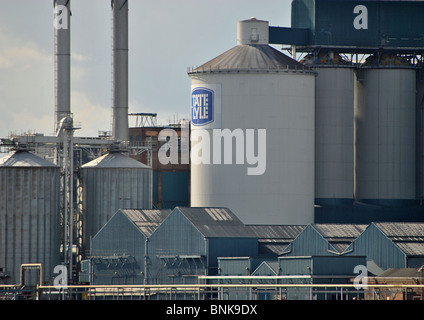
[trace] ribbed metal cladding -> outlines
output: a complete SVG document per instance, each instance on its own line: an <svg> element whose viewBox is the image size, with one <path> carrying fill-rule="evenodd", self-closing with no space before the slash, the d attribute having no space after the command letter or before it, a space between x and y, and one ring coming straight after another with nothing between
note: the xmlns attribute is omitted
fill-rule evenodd
<svg viewBox="0 0 424 320"><path fill-rule="evenodd" d="M0 266L10 278L0 280L4 283L14 284L20 282L20 265L26 263L41 263L43 267L43 279L47 281L52 280L54 267L60 263L60 203L59 198L60 172L58 167L26 151L19 151L0 160ZM38 275L29 272L25 280L27 284L35 284L38 280Z"/></svg>
<svg viewBox="0 0 424 320"><path fill-rule="evenodd" d="M152 168L138 161L130 158L120 153L109 153L82 166L80 171L79 186L79 193L81 201L82 221L82 245L83 255L89 248L90 238L94 236L119 209L152 209Z"/></svg>
<svg viewBox="0 0 424 320"><path fill-rule="evenodd" d="M403 60L397 59L399 66L385 65L376 66L371 63L365 63L361 72L360 81L356 81L355 104L355 194L357 199L361 201L379 204L404 204L412 202L416 199L416 72L413 68L400 64Z"/></svg>

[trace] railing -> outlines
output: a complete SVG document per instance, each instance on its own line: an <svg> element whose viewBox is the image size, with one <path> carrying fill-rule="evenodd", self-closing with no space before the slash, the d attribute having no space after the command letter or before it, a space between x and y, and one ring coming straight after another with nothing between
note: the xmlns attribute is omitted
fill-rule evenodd
<svg viewBox="0 0 424 320"><path fill-rule="evenodd" d="M368 285L364 288L358 289L352 284L191 284L172 285L71 285L61 288L53 286L38 286L36 297L43 300L408 300L423 300L423 295L424 285Z"/></svg>

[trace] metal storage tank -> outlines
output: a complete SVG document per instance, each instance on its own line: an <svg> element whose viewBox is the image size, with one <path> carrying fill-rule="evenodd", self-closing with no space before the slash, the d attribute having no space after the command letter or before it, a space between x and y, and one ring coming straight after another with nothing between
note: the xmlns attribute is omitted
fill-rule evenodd
<svg viewBox="0 0 424 320"><path fill-rule="evenodd" d="M355 91L355 196L358 201L374 204L385 205L403 205L413 204L416 196L416 70L400 57L383 55L369 57L361 67L356 85Z"/></svg>
<svg viewBox="0 0 424 320"><path fill-rule="evenodd" d="M94 236L119 209L152 209L152 168L117 151L110 151L110 152L96 159L81 166L78 182L79 186L78 190L80 199L80 210L82 213L82 226L78 226L82 231L82 243L78 243L82 250L83 257L90 246L90 238Z"/></svg>
<svg viewBox="0 0 424 320"><path fill-rule="evenodd" d="M268 45L268 22L252 19L238 22L238 41L235 47L195 69L189 71L192 89L191 156L191 206L196 207L220 206L230 208L244 223L255 224L305 224L312 223L314 219L314 98L315 74L301 64ZM199 148L196 144L198 134L208 136L210 140L210 148L216 148L214 135L222 133L227 129L236 136L230 149L223 138L224 149L233 151L232 161L222 164L218 164L216 152L210 152L210 163L192 160ZM253 147L257 156L266 155L264 170L256 175L249 175L248 170L256 167L248 162L247 151ZM243 149L245 140L249 139L248 129L252 129L256 142L248 141ZM259 139L261 129L266 129L266 144ZM199 109L193 109L193 100L196 108L203 102ZM242 148L236 155L236 148ZM194 99L204 97L202 101Z"/></svg>
<svg viewBox="0 0 424 320"><path fill-rule="evenodd" d="M20 282L20 270L21 264L34 263L41 263L43 267L43 279L52 280L54 267L60 264L60 173L59 167L25 150L18 150L0 159L0 265L9 277L0 281L9 284L16 284ZM31 273L25 276L26 283L36 284L39 276Z"/></svg>
<svg viewBox="0 0 424 320"><path fill-rule="evenodd" d="M315 85L315 199L317 205L335 205L352 204L354 192L354 91L356 75L352 64L346 61L339 55L332 52L325 52L316 57L309 55L301 62L313 68L317 73Z"/></svg>

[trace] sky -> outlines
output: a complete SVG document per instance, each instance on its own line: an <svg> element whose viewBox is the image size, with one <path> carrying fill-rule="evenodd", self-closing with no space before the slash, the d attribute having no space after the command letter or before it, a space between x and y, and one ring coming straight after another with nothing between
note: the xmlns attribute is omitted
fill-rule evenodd
<svg viewBox="0 0 424 320"><path fill-rule="evenodd" d="M177 118L189 118L190 102L190 79L187 74L187 68L199 66L236 45L237 22L253 17L269 21L271 26L290 26L291 0L157 0L153 1L129 0L129 113L150 112L158 114L158 124L165 124ZM53 0L0 0L0 138L7 137L11 134L38 133L53 135L54 127L54 49ZM111 131L112 67L111 42L112 28L110 0L71 0L71 110L75 121L82 125L75 135L89 137L98 136L98 131ZM130 116L130 126L135 125L135 118Z"/></svg>

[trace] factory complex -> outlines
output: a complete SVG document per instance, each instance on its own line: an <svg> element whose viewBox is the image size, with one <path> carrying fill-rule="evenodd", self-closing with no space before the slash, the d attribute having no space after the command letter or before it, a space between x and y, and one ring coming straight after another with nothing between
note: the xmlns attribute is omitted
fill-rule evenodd
<svg viewBox="0 0 424 320"><path fill-rule="evenodd" d="M93 137L75 137L77 127L70 109L70 28L55 28L55 64L56 76L55 135L34 134L13 136L1 139L1 147L9 152L0 161L0 296L35 296L44 299L63 299L69 286L71 299L97 299L101 294L92 288L103 288L102 297L113 299L113 288L119 287L123 298L166 299L346 300L424 300L424 21L424 1L292 0L291 27L270 26L268 21L253 17L237 22L237 37L233 47L201 65L187 69L191 118L177 121L166 126L157 126L155 113L128 114L128 0L112 0L112 132ZM71 19L70 0L54 0L56 12ZM137 126L129 127L128 117L137 117Z"/></svg>

